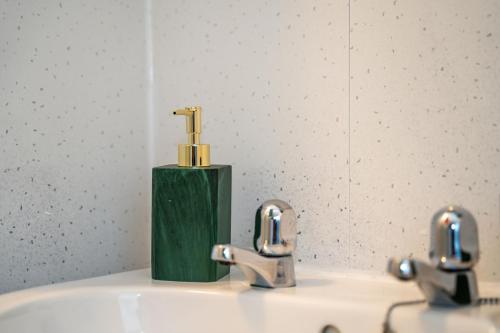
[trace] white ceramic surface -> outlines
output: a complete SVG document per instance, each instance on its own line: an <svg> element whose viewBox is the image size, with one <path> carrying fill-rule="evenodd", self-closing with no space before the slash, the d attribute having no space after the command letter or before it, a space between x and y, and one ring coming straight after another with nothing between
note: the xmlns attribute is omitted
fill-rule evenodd
<svg viewBox="0 0 500 333"><path fill-rule="evenodd" d="M297 287L284 289L261 289L249 287L237 273L219 282L202 284L192 283L155 282L149 279L149 270L134 271L97 278L26 290L0 296L0 332L39 333L88 332L103 333L124 332L128 333L181 332L191 333L198 332L235 332L244 333L287 332L291 333L320 332L325 325L334 325L342 332L380 332L386 310L393 302L407 300L420 299L421 295L413 283L401 283L389 277L347 272L317 272L302 266L297 268ZM466 332L485 333L500 332L499 326L500 307L487 306L457 310L430 310L425 304L394 310L392 317L392 327L398 332L422 332L459 333ZM500 294L499 284L483 283L480 287L483 295Z"/></svg>

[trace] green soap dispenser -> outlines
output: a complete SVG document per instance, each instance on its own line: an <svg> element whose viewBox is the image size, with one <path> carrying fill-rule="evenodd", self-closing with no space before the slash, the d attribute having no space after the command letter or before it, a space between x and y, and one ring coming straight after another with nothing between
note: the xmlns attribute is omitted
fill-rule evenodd
<svg viewBox="0 0 500 333"><path fill-rule="evenodd" d="M173 115L186 115L186 130L188 134L188 143L178 145L178 164L154 167L152 173L152 250L151 254L152 278L158 280L197 282L205 282L216 281L229 273L229 266L222 265L210 259L212 247L216 244L226 244L231 242L231 165L210 165L210 145L200 143L201 125L201 107L188 107L174 111Z"/></svg>

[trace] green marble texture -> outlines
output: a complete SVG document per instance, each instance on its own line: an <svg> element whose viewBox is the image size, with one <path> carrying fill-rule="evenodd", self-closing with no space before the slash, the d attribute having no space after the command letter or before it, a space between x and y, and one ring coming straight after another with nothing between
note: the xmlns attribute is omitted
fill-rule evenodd
<svg viewBox="0 0 500 333"><path fill-rule="evenodd" d="M211 249L216 244L231 243L231 166L225 165L214 165L207 167L179 167L175 165L167 165L153 168L152 181L152 278L158 280L197 282L205 282L216 281L229 273L229 267L215 262L210 259Z"/></svg>

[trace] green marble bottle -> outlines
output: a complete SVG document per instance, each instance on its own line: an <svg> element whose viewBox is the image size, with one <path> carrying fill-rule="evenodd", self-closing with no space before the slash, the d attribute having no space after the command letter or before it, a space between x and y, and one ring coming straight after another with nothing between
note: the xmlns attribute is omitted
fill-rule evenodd
<svg viewBox="0 0 500 333"><path fill-rule="evenodd" d="M185 115L188 135L188 144L179 145L178 155L179 160L177 165L169 165L152 168L152 247L151 258L153 279L158 280L197 282L205 282L216 281L229 273L229 266L224 266L210 259L212 247L216 244L225 244L231 242L231 165L210 165L210 145L200 143L201 125L201 107L189 107L174 111L174 115Z"/></svg>

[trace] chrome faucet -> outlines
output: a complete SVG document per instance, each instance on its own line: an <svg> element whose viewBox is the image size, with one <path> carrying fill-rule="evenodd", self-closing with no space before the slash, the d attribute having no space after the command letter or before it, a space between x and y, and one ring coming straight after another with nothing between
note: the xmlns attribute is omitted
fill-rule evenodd
<svg viewBox="0 0 500 333"><path fill-rule="evenodd" d="M388 272L403 281L415 280L425 296L429 304L440 306L453 306L474 304L478 298L478 292L476 276L473 267L479 261L479 247L477 225L472 214L463 208L455 206L449 206L438 211L432 219L431 228L431 249L429 253L431 264L408 258L397 260L393 258L389 259Z"/></svg>
<svg viewBox="0 0 500 333"><path fill-rule="evenodd" d="M254 245L256 252L239 248L230 244L214 246L211 255L212 260L225 264L237 266L244 274L252 286L271 288L291 287L296 285L295 278L294 263L292 254L296 246L296 216L294 210L285 202L277 199L264 202L257 210L255 221Z"/></svg>

